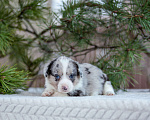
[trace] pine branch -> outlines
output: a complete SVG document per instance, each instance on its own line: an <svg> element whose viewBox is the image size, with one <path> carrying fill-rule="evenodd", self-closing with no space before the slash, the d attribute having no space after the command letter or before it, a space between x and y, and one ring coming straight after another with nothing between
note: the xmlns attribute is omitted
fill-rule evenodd
<svg viewBox="0 0 150 120"><path fill-rule="evenodd" d="M20 13L18 16L19 19L22 19L23 18L23 14L28 10L32 10L32 7L30 6L26 6ZM19 1L20 1L21 0L19 0Z"/></svg>
<svg viewBox="0 0 150 120"><path fill-rule="evenodd" d="M27 81L28 77L27 78L28 73L24 71L17 71L15 67L12 67L8 68L10 67L6 65L2 65L0 68L0 94L10 94L15 93L17 89L26 89L26 85L25 82Z"/></svg>
<svg viewBox="0 0 150 120"><path fill-rule="evenodd" d="M137 24L138 27L142 34L143 39L148 39L146 40L150 39L150 35L148 36L146 35L144 31L142 26L139 24Z"/></svg>
<svg viewBox="0 0 150 120"><path fill-rule="evenodd" d="M28 23L32 30L34 35L37 36L38 36L37 32L33 26L28 19L26 19L24 20Z"/></svg>
<svg viewBox="0 0 150 120"><path fill-rule="evenodd" d="M24 68L30 71L34 75L37 73L38 67L41 61L45 59L46 55L50 57L53 53L60 53L67 56L73 55L76 58L81 56L83 57L82 61L91 51L99 50L106 51L106 54L102 55L97 60L94 64L105 71L108 75L114 86L118 89L122 83L126 85L126 83L131 82L128 77L133 80L133 78L128 74L133 70L133 66L143 58L139 55L144 51L148 55L149 55L147 47L144 43L149 42L150 37L149 33L150 29L149 22L150 24L150 11L149 13L150 6L150 2L146 0L142 1L133 0L125 1L119 1L107 0L99 2L92 0L89 1L85 0L79 1L73 0L64 2L59 14L53 13L48 11L48 8L44 7L45 0L19 0L18 3L20 9L14 9L10 3L4 4L2 8L0 8L0 40L3 42L0 42L0 50L4 52L8 52L18 64L21 69ZM34 60L32 56L33 55L29 55L29 50L34 47L35 47L42 51L43 55L41 59L39 58ZM32 34L35 38L31 38L27 36L21 36L17 34L17 30ZM41 28L41 33L36 30L37 25L33 25L31 21L38 23L42 21ZM60 13L63 16L60 19ZM49 18L45 18L46 15ZM45 15L46 11L48 14Z"/></svg>

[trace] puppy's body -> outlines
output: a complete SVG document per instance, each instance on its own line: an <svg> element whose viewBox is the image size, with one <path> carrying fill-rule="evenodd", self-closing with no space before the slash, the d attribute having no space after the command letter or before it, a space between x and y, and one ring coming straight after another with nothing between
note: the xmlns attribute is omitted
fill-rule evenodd
<svg viewBox="0 0 150 120"><path fill-rule="evenodd" d="M47 65L46 66L44 70L45 82L45 87L46 87L43 93L42 92L42 96L67 96L65 95L72 96L92 96L102 94L109 95L113 95L114 93L114 91L111 85L110 81L106 81L108 80L106 74L105 74L98 68L97 67L87 63L81 64L79 64L75 61L69 58L63 56L54 60Z"/></svg>

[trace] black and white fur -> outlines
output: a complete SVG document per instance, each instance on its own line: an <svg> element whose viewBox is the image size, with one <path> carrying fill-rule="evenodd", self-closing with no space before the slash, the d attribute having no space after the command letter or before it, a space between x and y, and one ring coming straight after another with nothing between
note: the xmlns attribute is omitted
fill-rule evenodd
<svg viewBox="0 0 150 120"><path fill-rule="evenodd" d="M46 87L43 93L42 92L42 96L86 96L105 95L113 95L115 94L112 86L110 81L108 81L108 79L105 73L104 73L98 68L97 67L87 63L80 64L77 62L67 57L63 56L60 57L52 61L46 65L44 69L45 83L45 87Z"/></svg>

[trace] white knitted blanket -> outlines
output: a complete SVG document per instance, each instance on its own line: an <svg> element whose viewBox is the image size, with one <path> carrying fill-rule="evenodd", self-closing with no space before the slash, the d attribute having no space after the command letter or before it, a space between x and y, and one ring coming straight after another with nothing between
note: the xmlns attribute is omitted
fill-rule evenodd
<svg viewBox="0 0 150 120"><path fill-rule="evenodd" d="M76 97L42 97L36 95L38 94L32 94L28 93L16 95L0 95L0 120L150 120L150 92L121 92L116 95L112 96L98 96Z"/></svg>

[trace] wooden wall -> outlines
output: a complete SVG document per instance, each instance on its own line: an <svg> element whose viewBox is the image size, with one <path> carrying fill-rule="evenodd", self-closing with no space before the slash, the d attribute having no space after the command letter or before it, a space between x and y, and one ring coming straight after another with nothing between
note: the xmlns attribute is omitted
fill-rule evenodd
<svg viewBox="0 0 150 120"><path fill-rule="evenodd" d="M138 72L142 73L140 74L133 75L136 80L136 81L139 83L134 85L136 86L132 86L130 83L129 88L140 89L150 89L150 58L148 57L146 56L148 55L142 54L143 56L143 60L141 60L141 65L137 67L135 67L135 71Z"/></svg>

